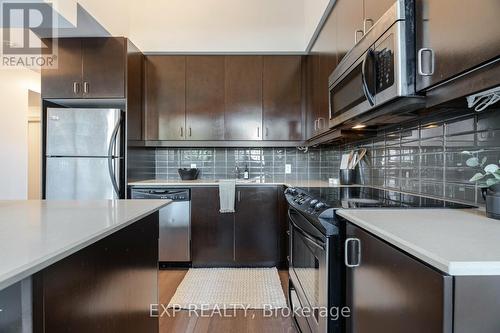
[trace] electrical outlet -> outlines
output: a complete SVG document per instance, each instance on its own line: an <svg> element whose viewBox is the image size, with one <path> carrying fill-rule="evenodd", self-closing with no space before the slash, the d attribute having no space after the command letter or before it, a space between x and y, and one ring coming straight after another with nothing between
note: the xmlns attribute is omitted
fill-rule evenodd
<svg viewBox="0 0 500 333"><path fill-rule="evenodd" d="M290 164L285 164L285 174L291 174L292 170L292 165Z"/></svg>
<svg viewBox="0 0 500 333"><path fill-rule="evenodd" d="M197 165L195 163L191 163L190 166L190 168L197 168Z"/></svg>

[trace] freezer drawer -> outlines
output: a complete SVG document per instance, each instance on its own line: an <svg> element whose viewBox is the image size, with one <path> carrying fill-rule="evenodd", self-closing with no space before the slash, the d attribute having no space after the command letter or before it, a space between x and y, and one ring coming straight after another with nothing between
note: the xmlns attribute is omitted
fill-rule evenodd
<svg viewBox="0 0 500 333"><path fill-rule="evenodd" d="M190 261L190 201L175 201L160 210L159 227L159 262L186 262Z"/></svg>
<svg viewBox="0 0 500 333"><path fill-rule="evenodd" d="M120 138L119 130L121 122L121 110L115 109L79 109L47 108L47 132L46 155L51 156L86 156L103 157L108 156L110 146L112 146L112 154L115 156L121 156L121 150L119 146Z"/></svg>
<svg viewBox="0 0 500 333"><path fill-rule="evenodd" d="M114 188L112 177L115 177L115 181L119 183L119 169L120 159L117 158L112 160L111 170L109 170L108 158L83 158L65 157L55 158L54 157L46 159L46 199L60 199L64 200L79 199L119 199Z"/></svg>

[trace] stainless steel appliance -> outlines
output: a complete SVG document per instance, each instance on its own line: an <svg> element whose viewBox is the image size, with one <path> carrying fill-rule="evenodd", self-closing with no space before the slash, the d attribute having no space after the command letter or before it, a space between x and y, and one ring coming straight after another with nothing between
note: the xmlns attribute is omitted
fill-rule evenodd
<svg viewBox="0 0 500 333"><path fill-rule="evenodd" d="M342 60L329 78L330 127L335 127L347 123L367 122L378 116L393 111L397 112L412 111L424 105L423 97L415 96L415 48L414 5L413 0L398 0L373 26Z"/></svg>
<svg viewBox="0 0 500 333"><path fill-rule="evenodd" d="M48 108L46 114L45 175L44 179L46 199L118 199L124 197L124 152L122 124L122 111L118 109L88 109L66 108Z"/></svg>
<svg viewBox="0 0 500 333"><path fill-rule="evenodd" d="M287 188L285 194L288 204L290 238L289 285L290 302L293 309L302 308L306 311L294 311L294 317L301 332L326 332L330 333L344 332L345 322L342 317L334 318L336 311L329 311L333 309L341 310L346 304L345 293L345 245L346 237L345 224L336 216L335 211L341 208L470 208L473 206L397 192L366 187L340 187L334 188L309 188L305 189ZM348 240L348 245L354 241Z"/></svg>
<svg viewBox="0 0 500 333"><path fill-rule="evenodd" d="M173 202L160 210L159 215L159 261L166 263L185 263L191 261L190 250L190 213L191 209L190 204L190 190L179 188L164 188L157 187L153 188L131 188L131 199L171 199Z"/></svg>

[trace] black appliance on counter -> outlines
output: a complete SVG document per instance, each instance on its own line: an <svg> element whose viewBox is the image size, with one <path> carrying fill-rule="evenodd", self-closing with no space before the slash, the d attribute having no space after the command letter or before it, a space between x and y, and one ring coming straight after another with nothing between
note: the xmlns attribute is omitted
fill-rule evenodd
<svg viewBox="0 0 500 333"><path fill-rule="evenodd" d="M337 312L330 309L336 309L340 312L345 305L345 285L344 281L346 262L345 255L346 251L345 226L335 214L336 209L394 208L473 208L473 206L393 191L367 187L350 187L304 188L286 188L285 194L289 207L288 211L290 236L289 287L289 295L292 309L300 309L294 312L294 318L298 327L302 333L316 332L331 333L344 332L344 321L341 316L336 319ZM325 309L329 315L324 317Z"/></svg>

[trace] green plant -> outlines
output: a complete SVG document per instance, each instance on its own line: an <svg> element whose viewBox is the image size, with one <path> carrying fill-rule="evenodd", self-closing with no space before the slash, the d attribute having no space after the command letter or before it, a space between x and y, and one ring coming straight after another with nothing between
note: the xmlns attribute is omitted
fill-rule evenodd
<svg viewBox="0 0 500 333"><path fill-rule="evenodd" d="M472 168L477 171L475 175L470 179L470 182L476 182L480 188L487 188L500 183L500 167L496 164L487 164L487 157L484 157L480 160L478 156L484 150L479 150L477 151L463 151L462 154L470 156L466 161L466 165Z"/></svg>

